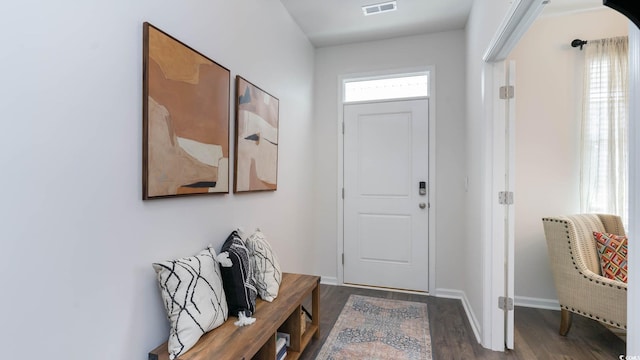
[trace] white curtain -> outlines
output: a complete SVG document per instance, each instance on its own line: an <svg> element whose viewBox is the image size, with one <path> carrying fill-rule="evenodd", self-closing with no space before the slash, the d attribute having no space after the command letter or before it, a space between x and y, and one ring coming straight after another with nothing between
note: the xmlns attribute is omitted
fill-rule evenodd
<svg viewBox="0 0 640 360"><path fill-rule="evenodd" d="M628 215L628 145L627 141L628 107L628 40L626 36L615 38L589 41L584 49L585 63L582 130L581 203L581 211L588 213L606 213L620 215L626 227Z"/></svg>

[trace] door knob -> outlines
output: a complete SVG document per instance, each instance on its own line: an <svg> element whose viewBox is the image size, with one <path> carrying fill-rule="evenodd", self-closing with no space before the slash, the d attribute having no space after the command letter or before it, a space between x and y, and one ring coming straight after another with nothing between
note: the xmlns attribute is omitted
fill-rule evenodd
<svg viewBox="0 0 640 360"><path fill-rule="evenodd" d="M426 203L423 202L419 204L420 209L425 209L426 207Z"/></svg>

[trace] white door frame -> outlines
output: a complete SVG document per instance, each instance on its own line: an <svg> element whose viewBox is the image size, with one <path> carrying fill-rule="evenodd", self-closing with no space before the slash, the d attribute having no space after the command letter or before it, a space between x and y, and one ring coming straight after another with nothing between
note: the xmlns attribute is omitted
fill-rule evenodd
<svg viewBox="0 0 640 360"><path fill-rule="evenodd" d="M482 237L484 251L483 282L483 306L482 343L484 347L497 351L505 351L505 337L514 335L505 333L505 312L498 308L498 297L505 295L505 285L514 280L506 281L505 253L506 255L504 222L505 212L504 206L498 206L498 191L513 190L504 188L505 156L513 163L515 138L514 131L509 132L510 151L506 153L504 145L505 137L505 118L504 107L499 98L499 87L504 85L505 73L505 59L541 12L548 0L520 0L513 3L485 52L483 74L485 79L484 86L484 114L488 125L485 129L484 139L487 170L484 175L483 196L485 217L482 222L486 225ZM510 220L512 224L514 220L512 215ZM508 265L514 267L512 262Z"/></svg>
<svg viewBox="0 0 640 360"><path fill-rule="evenodd" d="M507 239L505 252L506 260L506 264L505 268L507 272L506 280L506 296L515 301L515 205L509 205L506 210L507 214L508 224L506 237ZM512 155L506 158L508 168L506 173L508 177L506 191L515 192L515 149L516 127L516 114L515 109L516 97L510 99L507 108L506 123L507 125L505 151ZM507 349L514 349L515 336L514 319L514 311L509 311L507 315L505 335ZM507 65L508 81L507 85L515 87L515 82L516 70L515 61L510 61Z"/></svg>
<svg viewBox="0 0 640 360"><path fill-rule="evenodd" d="M638 151L640 151L640 107L639 103L640 99L640 29L630 21L629 40L630 61L629 65L630 79L629 97L630 101L629 118L629 142L630 146L629 153L629 219L637 219L640 214L640 158ZM629 265L628 304L638 304L640 300L640 266L634 265L633 261L639 258L640 247L631 242L629 246L629 256L633 259ZM640 355L640 311L637 307L629 306L627 317L627 354ZM636 234L640 234L640 221L629 221L629 234L630 238L639 238Z"/></svg>
<svg viewBox="0 0 640 360"><path fill-rule="evenodd" d="M396 74L403 74L425 72L429 72L429 117L428 121L429 141L429 168L428 189L430 208L428 217L429 225L428 244L429 250L429 269L428 290L429 294L435 294L436 276L436 208L436 178L435 174L436 158L436 123L435 119L436 109L435 83L436 79L435 66L425 66L423 67L394 69L375 72L345 74L338 77L338 112L337 116L338 154L337 189L336 193L337 203L337 242L336 246L337 272L337 283L340 285L344 284L344 268L342 262L342 255L344 247L344 200L342 196L342 189L344 185L344 143L343 126L344 116L343 112L344 98L343 84L346 80L371 77L378 77Z"/></svg>

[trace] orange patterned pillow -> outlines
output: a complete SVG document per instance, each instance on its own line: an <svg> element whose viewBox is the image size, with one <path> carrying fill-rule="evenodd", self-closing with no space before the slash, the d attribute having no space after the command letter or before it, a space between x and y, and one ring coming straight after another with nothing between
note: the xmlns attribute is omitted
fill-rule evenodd
<svg viewBox="0 0 640 360"><path fill-rule="evenodd" d="M600 257L600 263L603 276L614 280L618 280L627 283L627 246L628 240L626 236L621 236L613 234L594 232L596 243Z"/></svg>

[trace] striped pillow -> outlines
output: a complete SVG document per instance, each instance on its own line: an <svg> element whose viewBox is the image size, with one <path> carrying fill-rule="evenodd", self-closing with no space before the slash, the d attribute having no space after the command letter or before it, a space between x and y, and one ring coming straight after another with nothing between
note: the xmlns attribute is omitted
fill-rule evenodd
<svg viewBox="0 0 640 360"><path fill-rule="evenodd" d="M257 292L253 275L252 265L249 256L249 252L239 234L238 230L234 230L228 237L222 246L221 253L227 252L232 265L229 267L222 266L221 271L222 279L230 314L237 317L239 313L243 313L247 317L251 317L255 311Z"/></svg>

